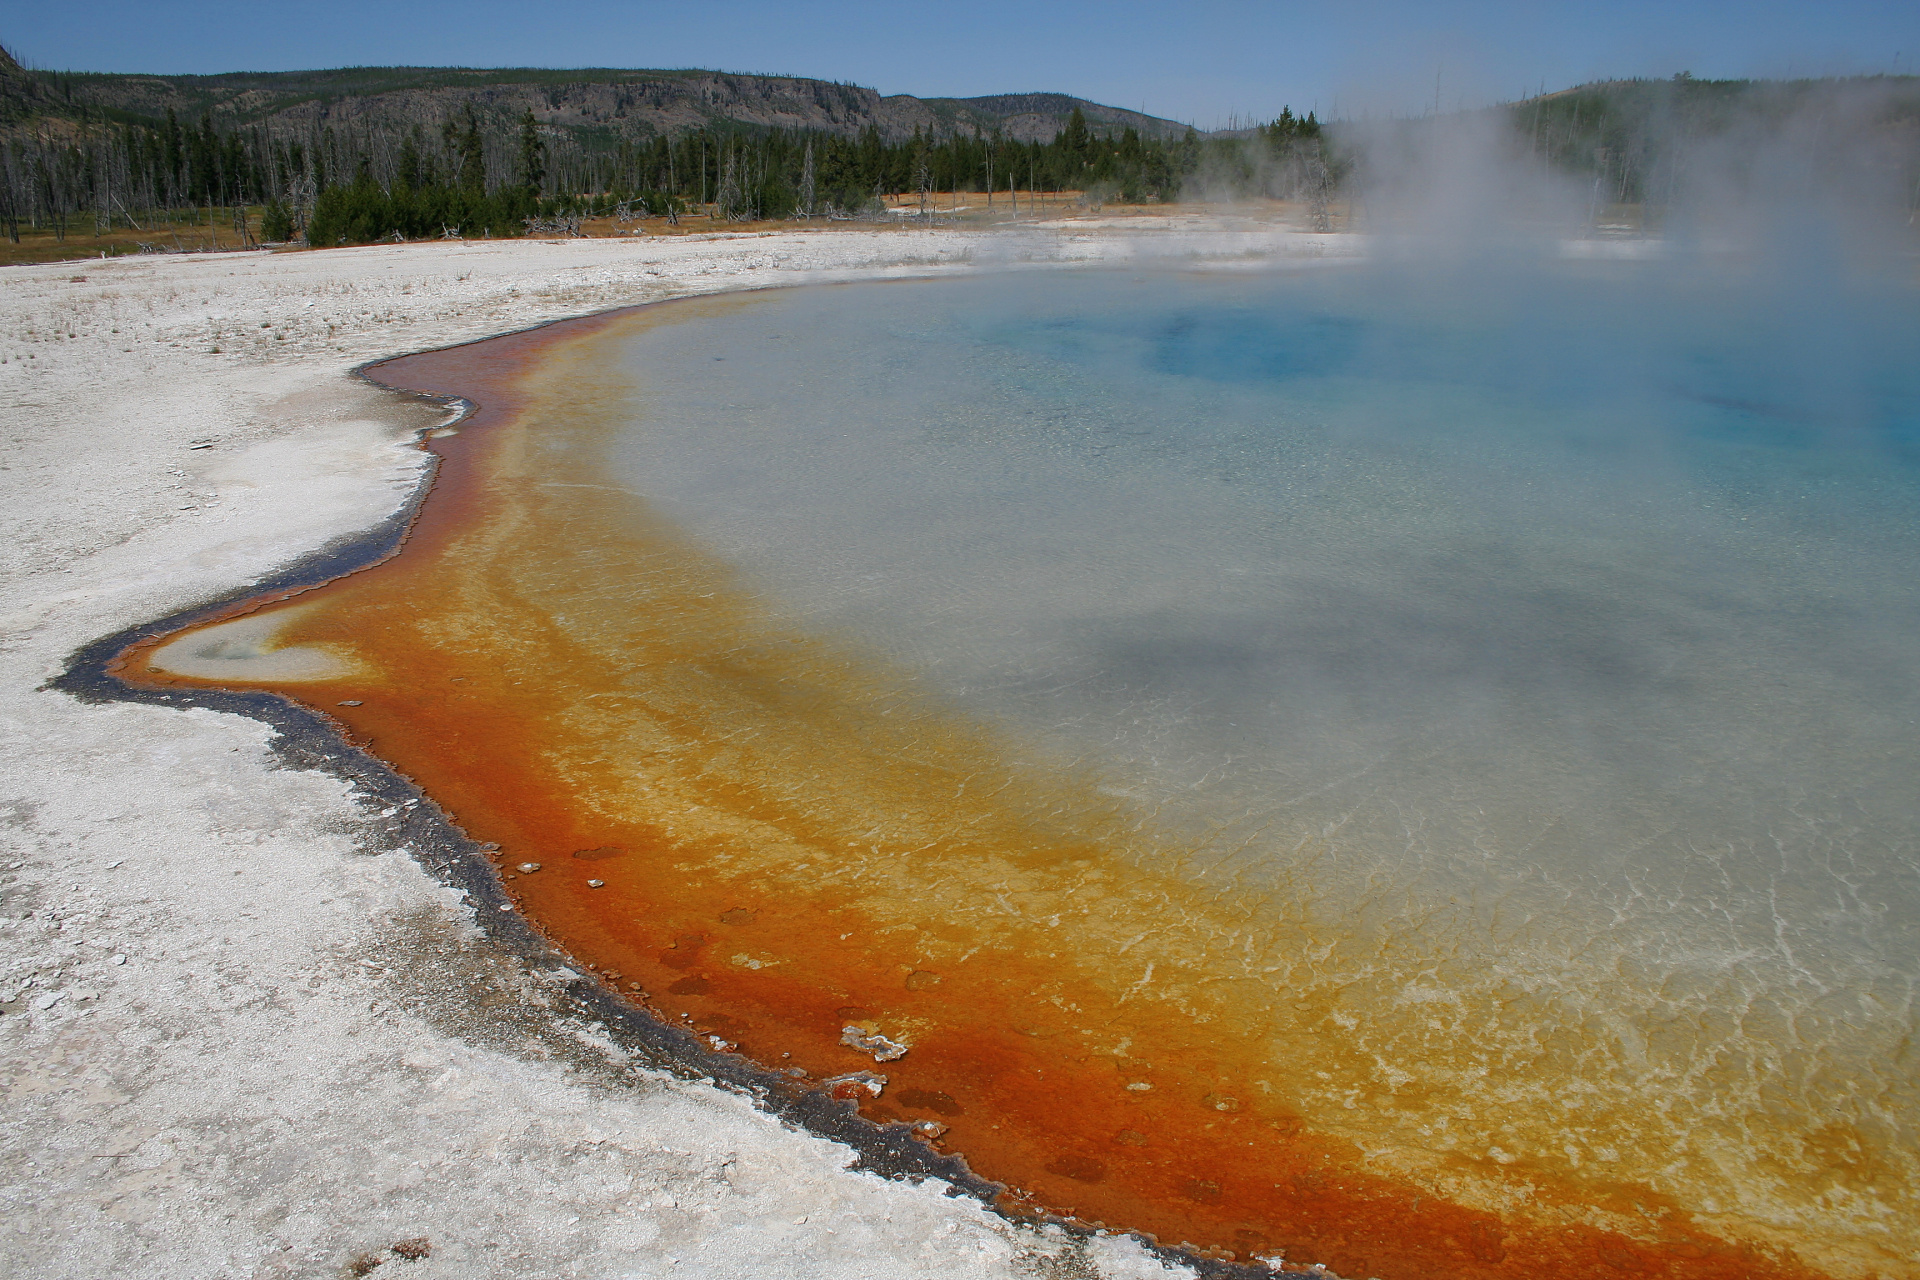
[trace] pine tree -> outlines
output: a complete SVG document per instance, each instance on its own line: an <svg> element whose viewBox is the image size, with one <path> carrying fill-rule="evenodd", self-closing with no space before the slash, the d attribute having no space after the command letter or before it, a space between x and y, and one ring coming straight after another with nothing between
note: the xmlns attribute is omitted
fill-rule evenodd
<svg viewBox="0 0 1920 1280"><path fill-rule="evenodd" d="M466 110L466 129L457 133L457 149L460 160L459 185L462 191L472 196L479 196L485 193L486 177L482 136L474 110L469 103Z"/></svg>
<svg viewBox="0 0 1920 1280"><path fill-rule="evenodd" d="M535 118L529 107L525 113L521 124L520 147L520 164L522 183L531 195L537 198L541 195L545 176L545 147L540 137Z"/></svg>
<svg viewBox="0 0 1920 1280"><path fill-rule="evenodd" d="M1077 164L1084 164L1091 144L1091 134L1082 109L1076 104L1059 141L1067 153Z"/></svg>
<svg viewBox="0 0 1920 1280"><path fill-rule="evenodd" d="M403 142L397 164L396 182L399 187L410 192L421 186L421 164L419 152L413 136L409 135Z"/></svg>
<svg viewBox="0 0 1920 1280"><path fill-rule="evenodd" d="M267 206L261 222L261 236L265 241L276 243L290 241L294 236L294 223L291 214L285 205L278 200L273 200Z"/></svg>

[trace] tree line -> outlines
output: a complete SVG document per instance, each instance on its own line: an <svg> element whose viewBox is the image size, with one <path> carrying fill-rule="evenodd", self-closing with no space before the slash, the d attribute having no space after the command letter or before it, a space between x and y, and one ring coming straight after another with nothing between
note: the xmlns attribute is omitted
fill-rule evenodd
<svg viewBox="0 0 1920 1280"><path fill-rule="evenodd" d="M1050 142L1024 142L973 130L887 141L874 127L852 136L823 131L770 129L720 122L676 134L589 144L572 133L542 127L529 112L517 121L489 120L470 105L435 128L319 127L303 134L262 125L223 128L208 114L196 121L41 116L0 133L0 223L16 242L22 225L56 231L133 228L170 211L263 208L262 238L327 245L448 235L509 236L550 220L626 211L676 217L692 208L726 220L859 216L889 199L938 191L982 194L1085 192L1092 199L1131 202L1175 199L1186 184L1286 196L1330 188L1334 171L1322 162L1322 129L1315 116L1290 113L1242 138L1145 137L1136 130L1097 131L1078 108Z"/></svg>

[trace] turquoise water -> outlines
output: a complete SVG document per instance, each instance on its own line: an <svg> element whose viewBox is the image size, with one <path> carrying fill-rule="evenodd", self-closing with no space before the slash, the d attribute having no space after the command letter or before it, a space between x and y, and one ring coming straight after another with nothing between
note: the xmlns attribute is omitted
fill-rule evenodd
<svg viewBox="0 0 1920 1280"><path fill-rule="evenodd" d="M1916 1177L1912 1051L1920 930L1920 306L1907 286L1671 259L1416 271L1393 263L1255 275L1058 273L771 292L724 314L640 333L624 354L640 390L615 471L784 614L889 659L912 688L998 725L1036 754L1090 768L1136 808L1172 867L1254 913L1276 982L1336 991L1389 1072L1409 1072L1464 1023L1387 1017L1410 1002L1467 1011L1525 1004L1531 1014L1479 1024L1491 1076L1515 1101L1590 1095L1601 1112L1663 1111L1662 1131L1595 1121L1566 1160L1665 1160L1715 1203L1788 1225L1809 1215L1905 1214ZM1812 1130L1833 1121L1858 1134L1886 1174L1803 1204ZM1501 1128L1484 1095L1404 1120L1547 1159L1553 1138Z"/></svg>

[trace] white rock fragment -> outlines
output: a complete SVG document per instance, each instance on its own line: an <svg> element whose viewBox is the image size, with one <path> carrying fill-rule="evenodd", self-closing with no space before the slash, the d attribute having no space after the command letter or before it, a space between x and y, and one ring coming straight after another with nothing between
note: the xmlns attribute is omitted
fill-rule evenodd
<svg viewBox="0 0 1920 1280"><path fill-rule="evenodd" d="M110 958L110 963L116 966L122 966L126 964L128 960L127 954L117 953Z"/></svg>
<svg viewBox="0 0 1920 1280"><path fill-rule="evenodd" d="M35 1007L42 1011L50 1010L53 1006L65 997L66 992L52 992L40 997L33 1002Z"/></svg>
<svg viewBox="0 0 1920 1280"><path fill-rule="evenodd" d="M910 1047L906 1043L890 1039L876 1030L870 1031L858 1025L848 1025L843 1028L840 1044L871 1054L877 1063L891 1061L905 1056Z"/></svg>

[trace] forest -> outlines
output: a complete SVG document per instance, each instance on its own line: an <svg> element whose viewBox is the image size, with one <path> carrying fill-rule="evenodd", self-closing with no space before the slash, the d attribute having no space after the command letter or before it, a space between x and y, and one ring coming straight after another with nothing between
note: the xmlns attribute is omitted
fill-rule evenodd
<svg viewBox="0 0 1920 1280"><path fill-rule="evenodd" d="M107 123L63 137L12 139L0 145L0 221L16 240L22 224L67 229L133 225L158 210L266 207L259 234L270 242L304 237L315 246L453 235L515 236L534 223L629 210L673 217L694 208L731 221L805 217L846 218L871 213L884 200L918 192L1086 192L1091 199L1135 203L1170 199L1203 167L1245 188L1285 168L1293 185L1323 184L1318 121L1286 115L1257 131L1257 149L1243 139L1145 139L1131 127L1103 137L1077 113L1051 142L1025 143L977 133L886 142L871 126L853 138L822 131L708 127L590 153L556 148L528 114L515 131L487 130L471 109L432 132L418 126L398 136L325 130L307 138L273 137L261 128L218 131L209 115L187 125L171 115L157 126Z"/></svg>
<svg viewBox="0 0 1920 1280"><path fill-rule="evenodd" d="M1331 126L1288 110L1260 127L1205 135L1172 122L1053 94L922 100L825 82L709 73L488 72L484 88L448 87L452 70L373 69L251 77L95 78L26 70L0 49L0 231L17 244L23 230L127 239L188 220L208 231L207 243L342 243L568 232L584 217L703 217L725 221L871 218L914 194L975 193L981 202L1071 192L1088 205L1266 197L1301 201L1322 228L1335 197L1365 199L1358 126ZM1872 139L1920 206L1920 82L1911 77L1789 82L1713 81L1688 77L1602 82L1491 108L1538 165L1589 184L1594 205L1639 204L1648 217L1680 188L1703 145L1808 115L1829 122L1808 147L1838 151ZM245 94L263 95L266 81L279 96L250 118L233 106ZM1405 122L1418 149L1448 117ZM197 117L182 112L161 102L195 103ZM812 119L805 128L766 121Z"/></svg>
<svg viewBox="0 0 1920 1280"><path fill-rule="evenodd" d="M1132 127L1101 137L1077 110L1051 143L1023 143L976 133L885 142L871 126L852 139L824 131L703 129L638 145L625 142L578 165L572 182L550 182L546 146L531 114L523 119L514 147L489 167L487 141L473 116L446 125L436 140L416 129L386 156L353 156L351 181L322 181L331 168L322 160L313 183L318 192L304 226L308 242L321 245L472 232L513 235L521 226L624 211L673 217L695 208L727 221L799 218L851 218L880 212L884 200L921 193L1083 193L1089 200L1131 203L1172 200L1186 180L1207 164L1251 182L1298 156L1300 173L1309 176L1321 137L1317 120L1285 114L1258 132L1259 162L1248 161L1242 140L1144 139ZM289 143L273 152L274 173L291 175L293 190L315 161L300 143ZM273 232L301 226L301 199L269 195ZM322 156L338 155L322 141Z"/></svg>
<svg viewBox="0 0 1920 1280"><path fill-rule="evenodd" d="M1511 135L1532 157L1548 168L1588 180L1597 202L1658 208L1704 180L1781 186L1792 168L1801 180L1839 185L1858 180L1861 170L1881 170L1886 186L1905 190L1877 193L1901 200L1910 216L1920 199L1920 77L1886 76L1780 81L1708 80L1682 73L1669 79L1612 81L1547 94L1507 108Z"/></svg>
<svg viewBox="0 0 1920 1280"><path fill-rule="evenodd" d="M246 239L255 234L245 210L258 209L258 239L320 246L454 236L510 236L615 212L669 217L695 210L724 221L873 216L886 201L919 193L1080 193L1092 203L1173 200L1198 174L1246 193L1324 196L1333 184L1318 120L1290 112L1241 137L1166 136L1091 124L1078 105L1050 141L1020 140L974 126L889 140L872 124L852 134L824 129L784 129L724 120L641 139L554 129L527 112L504 122L468 103L433 127L322 126L302 133L271 122L222 128L209 110L196 119L142 119L125 112L60 112L60 78L18 70L0 83L0 227L16 242L23 226L64 235L143 225L168 211L189 211Z"/></svg>

